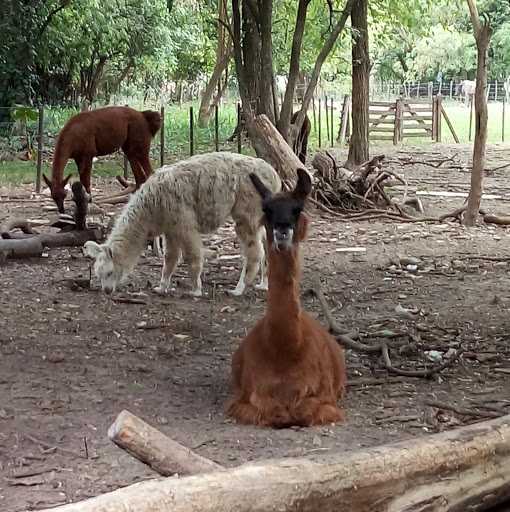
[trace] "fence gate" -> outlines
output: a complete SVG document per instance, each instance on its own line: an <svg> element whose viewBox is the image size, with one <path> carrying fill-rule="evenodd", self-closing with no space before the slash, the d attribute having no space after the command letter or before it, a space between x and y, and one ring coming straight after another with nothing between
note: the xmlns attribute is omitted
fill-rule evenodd
<svg viewBox="0 0 510 512"><path fill-rule="evenodd" d="M400 98L393 102L369 102L369 133L371 141L384 140L391 140L395 145L404 139L414 137L429 138L435 141L441 141L441 125L440 121L442 111L442 98L439 94L431 100L408 100Z"/></svg>
<svg viewBox="0 0 510 512"><path fill-rule="evenodd" d="M369 135L371 141L380 140L391 140L396 145L399 139L395 139L396 102L369 102Z"/></svg>
<svg viewBox="0 0 510 512"><path fill-rule="evenodd" d="M435 116L435 103L428 100L396 100L397 119L400 125L398 140L415 137L428 138L435 140L434 126Z"/></svg>

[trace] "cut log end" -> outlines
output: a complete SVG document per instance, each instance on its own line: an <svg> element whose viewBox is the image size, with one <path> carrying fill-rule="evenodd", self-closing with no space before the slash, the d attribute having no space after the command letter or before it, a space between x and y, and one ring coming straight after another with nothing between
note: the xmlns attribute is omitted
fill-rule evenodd
<svg viewBox="0 0 510 512"><path fill-rule="evenodd" d="M124 409L118 416L108 430L108 436L110 440L142 462L148 465L155 471L163 476L171 476L175 474L186 475L208 472L223 469L221 466L210 460L200 456L192 451L169 438L162 433L139 418Z"/></svg>

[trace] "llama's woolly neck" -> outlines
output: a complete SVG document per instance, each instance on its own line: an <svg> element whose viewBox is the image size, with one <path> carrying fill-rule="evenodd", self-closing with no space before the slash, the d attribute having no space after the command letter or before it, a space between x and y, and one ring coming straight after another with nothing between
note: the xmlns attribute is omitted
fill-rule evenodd
<svg viewBox="0 0 510 512"><path fill-rule="evenodd" d="M130 201L116 221L106 243L112 248L116 259L123 261L130 261L134 258L137 258L145 246L151 227L149 206L145 204L145 207L134 209L130 207L131 202L143 200L143 196L139 196L139 191L130 198Z"/></svg>
<svg viewBox="0 0 510 512"><path fill-rule="evenodd" d="M300 253L296 244L292 251L279 251L271 247L268 252L268 309L266 318L272 345L278 345L278 349L289 350L295 349L301 344L302 336L300 326L301 310L299 292L299 285L301 273Z"/></svg>

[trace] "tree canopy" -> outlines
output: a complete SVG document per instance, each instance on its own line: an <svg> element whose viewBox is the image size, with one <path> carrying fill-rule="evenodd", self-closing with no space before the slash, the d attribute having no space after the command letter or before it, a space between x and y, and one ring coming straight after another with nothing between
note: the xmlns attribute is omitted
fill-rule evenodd
<svg viewBox="0 0 510 512"><path fill-rule="evenodd" d="M205 83L215 66L218 29L218 2L210 0L51 0L0 0L0 107L8 107L15 103L35 104L40 101L53 104L74 101L79 97L107 99L122 86L150 95L166 83L179 80ZM403 80L434 80L440 70L445 80L457 80L474 77L476 70L476 49L470 25L469 13L463 0L372 0L369 4L369 26L371 74L382 79ZM307 13L299 64L300 72L310 76L318 53L331 33L332 25L342 11L346 0L307 0ZM488 16L494 32L489 57L489 78L506 80L510 66L510 3L497 0L480 0L479 9L482 16ZM273 0L271 27L275 75L288 75L294 31L300 0ZM350 34L345 30L335 43L322 68L320 79L349 81L351 70ZM248 4L265 5L263 0L252 0ZM231 5L227 1L228 17L232 16Z"/></svg>

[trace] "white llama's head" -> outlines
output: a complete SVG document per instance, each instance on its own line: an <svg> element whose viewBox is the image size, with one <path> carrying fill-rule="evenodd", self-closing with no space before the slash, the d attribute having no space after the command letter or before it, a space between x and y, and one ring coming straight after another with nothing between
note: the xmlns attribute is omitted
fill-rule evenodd
<svg viewBox="0 0 510 512"><path fill-rule="evenodd" d="M101 283L102 290L108 294L113 292L121 281L124 276L124 271L122 265L114 258L114 254L112 248L105 244L101 245L93 241L89 241L85 243L84 248L85 255L95 258L94 273Z"/></svg>

